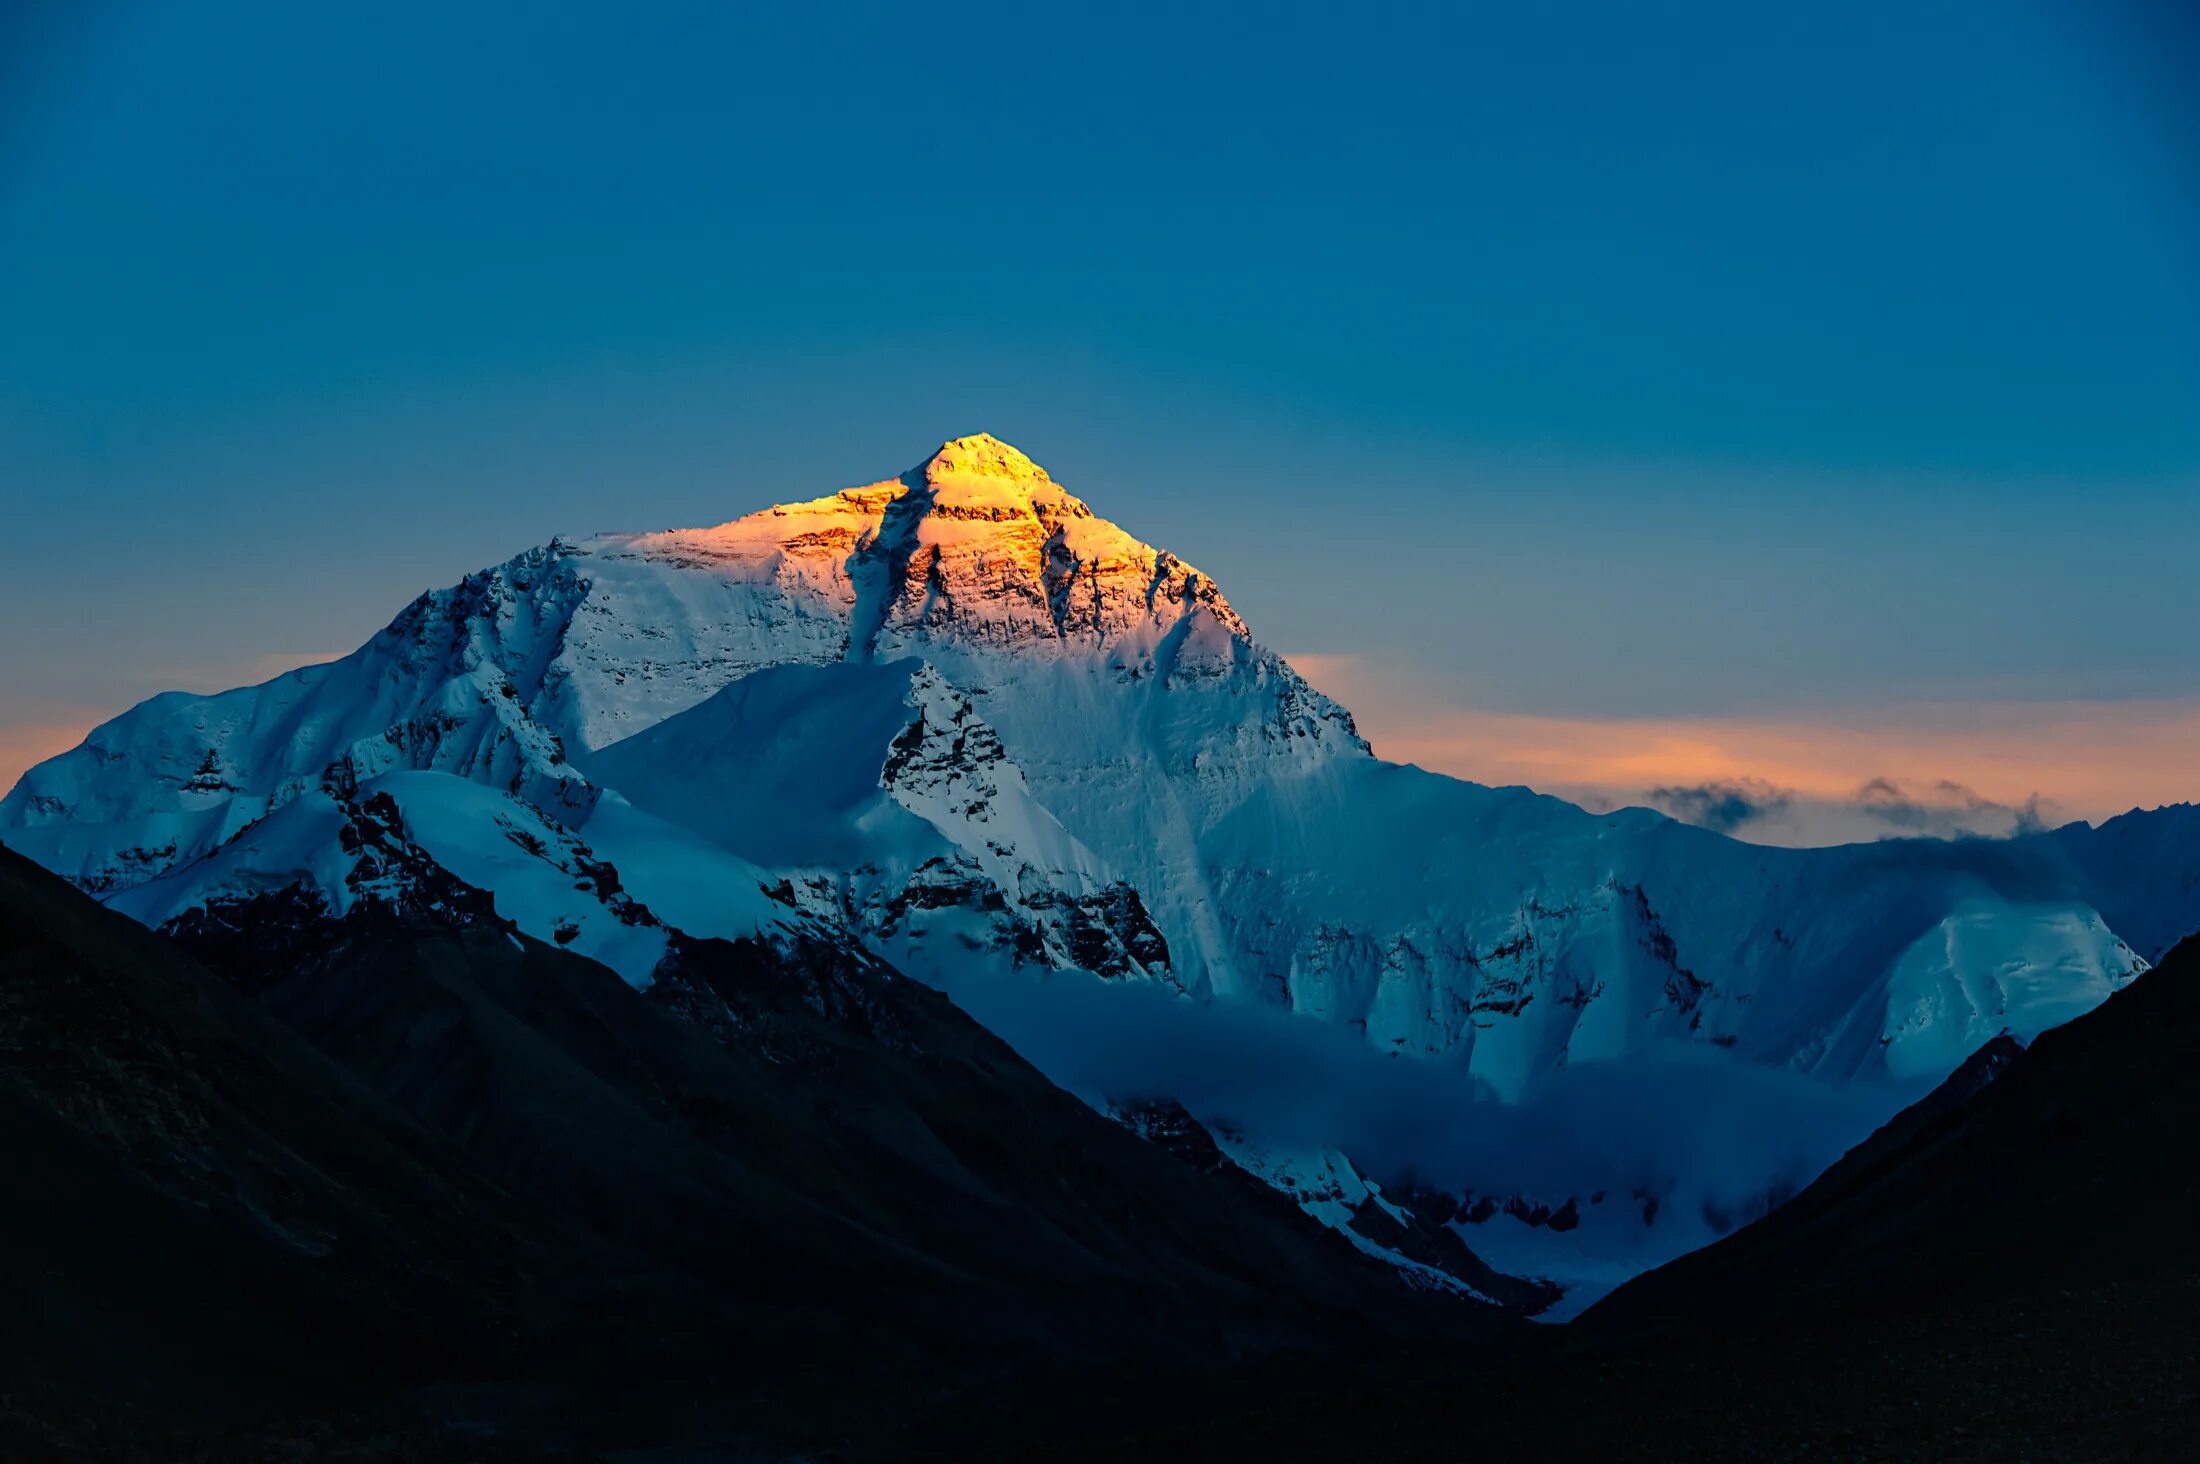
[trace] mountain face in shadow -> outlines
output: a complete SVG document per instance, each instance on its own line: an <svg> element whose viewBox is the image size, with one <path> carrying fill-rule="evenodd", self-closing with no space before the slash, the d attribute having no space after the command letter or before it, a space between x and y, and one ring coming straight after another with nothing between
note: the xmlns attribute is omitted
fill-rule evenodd
<svg viewBox="0 0 2200 1464"><path fill-rule="evenodd" d="M687 940L644 992L595 962L518 935L454 881L431 910L366 903L342 921L278 895L167 939L105 909L8 850L0 853L0 1160L22 1182L0 1217L12 1453L212 1430L367 1409L411 1451L434 1453L459 1420L491 1437L622 1442L880 1439L945 1399L1012 1380L1042 1351L1057 1372L1131 1366L1196 1374L1278 1351L1494 1333L1502 1314L1465 1299L1421 1297L1241 1171L1200 1172L1064 1095L940 996L855 950Z"/></svg>

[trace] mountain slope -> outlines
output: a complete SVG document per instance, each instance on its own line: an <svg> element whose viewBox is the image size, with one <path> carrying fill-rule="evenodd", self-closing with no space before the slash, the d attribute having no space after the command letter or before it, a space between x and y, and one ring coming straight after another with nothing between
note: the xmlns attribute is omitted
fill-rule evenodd
<svg viewBox="0 0 2200 1464"><path fill-rule="evenodd" d="M2154 969L2091 1013L2045 1034L2021 1053L1999 1045L1958 1076L1971 1091L1944 1092L1896 1117L1785 1206L1720 1243L1629 1283L1590 1311L1584 1322L1605 1328L1702 1327L1817 1322L2196 1272L2200 1259L2191 1221L2200 1203L2200 1178L2183 1159L2181 1140L2200 1120L2200 941L2187 940Z"/></svg>
<svg viewBox="0 0 2200 1464"><path fill-rule="evenodd" d="M939 985L943 963L968 963L974 950L1008 966L1024 964L1181 986L1169 949L1138 894L1032 796L1023 773L970 701L928 665L908 660L875 664L769 668L587 759L589 773L642 812L688 830L732 854L790 871L806 909L860 932L873 949ZM723 916L713 911L703 931L728 934Z"/></svg>

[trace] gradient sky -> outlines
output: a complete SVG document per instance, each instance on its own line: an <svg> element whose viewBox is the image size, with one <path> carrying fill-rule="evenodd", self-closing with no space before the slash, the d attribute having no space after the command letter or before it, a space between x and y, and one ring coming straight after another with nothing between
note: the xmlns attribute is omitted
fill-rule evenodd
<svg viewBox="0 0 2200 1464"><path fill-rule="evenodd" d="M356 646L417 592L560 532L706 522L897 472L946 436L987 429L1023 447L1107 515L1213 572L1258 633L1352 703L1381 750L1495 782L1523 779L1599 801L1730 782L1765 810L1745 835L1866 837L1894 826L1855 795L1883 777L1914 802L2084 814L2200 792L2200 62L2200 29L2174 0L1976 0L1975 4L1312 6L748 5L560 7L15 5L0 20L0 778L164 686L215 689Z"/></svg>

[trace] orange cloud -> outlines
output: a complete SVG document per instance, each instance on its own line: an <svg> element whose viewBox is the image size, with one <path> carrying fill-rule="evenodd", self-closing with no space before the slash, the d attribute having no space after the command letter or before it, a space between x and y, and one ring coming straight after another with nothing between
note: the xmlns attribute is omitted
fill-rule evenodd
<svg viewBox="0 0 2200 1464"><path fill-rule="evenodd" d="M1984 798L2016 806L2038 794L2071 816L2097 819L2133 808L2200 798L2200 698L2106 701L1953 701L1832 710L1808 717L1574 718L1480 711L1433 704L1346 657L1292 657L1302 672L1346 702L1380 755L1492 785L1521 784L1566 795L1639 802L1650 788L1746 778L1827 802L1849 802L1874 778L1933 791L1954 782Z"/></svg>

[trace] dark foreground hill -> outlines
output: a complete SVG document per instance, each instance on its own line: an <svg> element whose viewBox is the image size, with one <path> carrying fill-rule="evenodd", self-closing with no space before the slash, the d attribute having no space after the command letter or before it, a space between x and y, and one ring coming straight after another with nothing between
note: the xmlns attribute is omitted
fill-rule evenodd
<svg viewBox="0 0 2200 1464"><path fill-rule="evenodd" d="M673 1445L730 1458L892 1450L960 1400L1021 1396L1081 1376L1197 1377L1277 1355L1369 1351L1491 1334L1506 1325L1495 1309L1419 1296L1246 1175L1198 1172L1065 1095L937 994L842 948L691 942L646 994L595 963L517 935L461 889L441 891L437 916L382 908L334 922L270 897L186 934L197 958L0 849L0 1166L12 1180L0 1217L0 1457L509 1457Z"/></svg>

